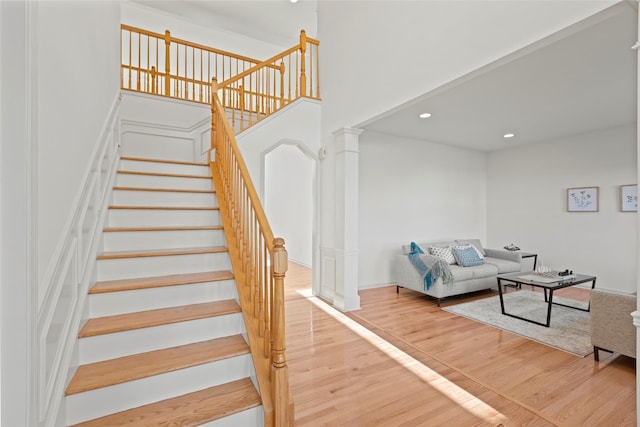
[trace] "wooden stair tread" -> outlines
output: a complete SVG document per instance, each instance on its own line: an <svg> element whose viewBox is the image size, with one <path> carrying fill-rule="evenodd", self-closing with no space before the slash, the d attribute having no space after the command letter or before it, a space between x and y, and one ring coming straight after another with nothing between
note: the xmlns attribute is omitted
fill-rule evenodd
<svg viewBox="0 0 640 427"><path fill-rule="evenodd" d="M235 279L231 271L223 270L225 271L213 271L197 273L179 274L174 275L114 280L96 282L90 289L89 294L94 294L132 290L144 289L169 286L210 282Z"/></svg>
<svg viewBox="0 0 640 427"><path fill-rule="evenodd" d="M213 226L186 226L152 227L107 227L102 230L105 232L137 232L170 231L183 231L196 230L200 231L215 230L222 230L224 226L218 225Z"/></svg>
<svg viewBox="0 0 640 427"><path fill-rule="evenodd" d="M247 410L261 405L261 399L249 377L239 380L176 397L85 422L71 427L93 427L116 426L155 426L167 424L186 427L199 425Z"/></svg>
<svg viewBox="0 0 640 427"><path fill-rule="evenodd" d="M162 163L173 164L187 165L200 166L210 166L206 163L202 163L185 161L172 160L158 159L138 157L128 156L121 156L121 160L139 161L146 162Z"/></svg>
<svg viewBox="0 0 640 427"><path fill-rule="evenodd" d="M141 210L219 210L219 207L211 206L149 206L127 205L110 205L108 209L118 209Z"/></svg>
<svg viewBox="0 0 640 427"><path fill-rule="evenodd" d="M112 190L127 191L134 191L157 192L170 192L189 193L193 193L216 194L215 190L191 189L177 189L169 188L147 187L141 187L119 186L114 186Z"/></svg>
<svg viewBox="0 0 640 427"><path fill-rule="evenodd" d="M119 170L116 172L120 174L141 175L153 176L164 177L191 178L202 179L207 179L211 180L212 179L211 175L203 175L183 174L173 173L155 172L139 171L123 170Z"/></svg>
<svg viewBox="0 0 640 427"><path fill-rule="evenodd" d="M82 338L143 328L157 326L230 314L241 312L240 306L233 300L223 300L210 302L130 313L88 319L80 331L78 337Z"/></svg>
<svg viewBox="0 0 640 427"><path fill-rule="evenodd" d="M65 395L71 395L153 376L232 357L249 353L249 347L240 334L226 337L126 356L79 366L65 391Z"/></svg>
<svg viewBox="0 0 640 427"><path fill-rule="evenodd" d="M227 248L223 246L209 246L208 247L178 248L145 250L119 251L105 252L98 254L97 259L99 260L132 258L151 257L164 256L185 255L228 252Z"/></svg>

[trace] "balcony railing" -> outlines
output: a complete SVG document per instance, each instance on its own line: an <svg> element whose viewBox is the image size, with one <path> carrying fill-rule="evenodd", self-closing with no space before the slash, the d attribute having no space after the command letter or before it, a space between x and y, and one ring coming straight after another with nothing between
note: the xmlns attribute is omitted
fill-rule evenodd
<svg viewBox="0 0 640 427"><path fill-rule="evenodd" d="M207 104L211 104L211 78L228 79L253 67L262 61L172 37L169 30L162 34L122 24L121 29L121 85L123 89L175 98Z"/></svg>
<svg viewBox="0 0 640 427"><path fill-rule="evenodd" d="M319 42L306 36L305 31L301 31L299 44L265 61L259 60L194 43L173 37L168 30L162 34L122 24L121 29L121 85L122 89L208 104L212 103L211 89L213 80L216 84L222 105L227 110L232 127L236 132L243 130L282 108L289 103L301 97L320 99L319 60Z"/></svg>

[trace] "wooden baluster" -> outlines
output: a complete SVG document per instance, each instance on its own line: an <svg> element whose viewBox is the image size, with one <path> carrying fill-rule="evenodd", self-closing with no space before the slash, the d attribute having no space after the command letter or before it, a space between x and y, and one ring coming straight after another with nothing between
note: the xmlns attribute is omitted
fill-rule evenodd
<svg viewBox="0 0 640 427"><path fill-rule="evenodd" d="M285 103L284 81L284 77L285 69L284 60L282 60L280 64L280 107L284 106L286 102Z"/></svg>
<svg viewBox="0 0 640 427"><path fill-rule="evenodd" d="M128 72L128 85L127 89L132 89L132 34L133 33L129 32L129 56L128 67L129 65Z"/></svg>
<svg viewBox="0 0 640 427"><path fill-rule="evenodd" d="M157 94L157 72L155 66L153 66L152 65L150 75L151 73L151 93L156 94Z"/></svg>
<svg viewBox="0 0 640 427"><path fill-rule="evenodd" d="M306 96L306 83L307 85L306 76L306 67L305 63L306 45L307 41L306 36L306 32L302 29L300 36L300 50L301 54L300 71L300 96Z"/></svg>
<svg viewBox="0 0 640 427"><path fill-rule="evenodd" d="M240 85L239 90L239 97L240 97L239 101L240 119L241 123L244 123L245 109L245 92L244 85Z"/></svg>
<svg viewBox="0 0 640 427"><path fill-rule="evenodd" d="M320 100L320 83L319 62L319 49L318 45L315 46L316 60L315 64L316 74L316 98Z"/></svg>
<svg viewBox="0 0 640 427"><path fill-rule="evenodd" d="M171 38L170 31L166 29L165 34L165 91L164 96L171 96L170 68L170 48Z"/></svg>
<svg viewBox="0 0 640 427"><path fill-rule="evenodd" d="M275 418L274 423L275 426L286 426L291 425L293 421L290 417L289 410L289 393L288 370L285 352L286 347L284 330L285 324L284 301L284 281L288 266L288 257L286 249L284 247L284 239L277 237L274 241L274 248L272 254L272 261L273 283L274 287L272 304L273 308L273 315L272 322L273 326L272 335L272 364L271 368L272 388L272 394Z"/></svg>

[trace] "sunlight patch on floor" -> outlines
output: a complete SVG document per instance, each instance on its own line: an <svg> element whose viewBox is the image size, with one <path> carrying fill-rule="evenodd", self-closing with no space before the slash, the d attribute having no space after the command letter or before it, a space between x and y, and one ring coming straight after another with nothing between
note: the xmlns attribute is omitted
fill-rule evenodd
<svg viewBox="0 0 640 427"><path fill-rule="evenodd" d="M478 398L445 378L422 363L337 310L331 307L305 290L298 292L319 308L367 341L391 358L430 385L458 405L482 420L496 424L506 421L507 417Z"/></svg>

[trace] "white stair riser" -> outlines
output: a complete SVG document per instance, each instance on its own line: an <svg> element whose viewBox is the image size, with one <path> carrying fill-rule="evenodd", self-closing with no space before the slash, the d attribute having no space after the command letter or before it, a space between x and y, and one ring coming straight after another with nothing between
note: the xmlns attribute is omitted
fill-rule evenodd
<svg viewBox="0 0 640 427"><path fill-rule="evenodd" d="M109 209L108 216L108 226L113 227L153 227L188 226L193 225L198 226L221 225L220 215L218 210L150 210L128 209Z"/></svg>
<svg viewBox="0 0 640 427"><path fill-rule="evenodd" d="M79 364L85 364L166 348L233 335L244 333L245 329L241 312L218 316L157 326L89 337L79 339Z"/></svg>
<svg viewBox="0 0 640 427"><path fill-rule="evenodd" d="M99 281L167 275L192 273L209 271L226 270L230 270L230 260L227 252L215 253L167 256L161 256L115 259L106 259L98 260L98 269L97 280Z"/></svg>
<svg viewBox="0 0 640 427"><path fill-rule="evenodd" d="M67 397L67 424L70 425L169 398L248 377L251 371L251 359L250 354L236 357L151 377L73 395Z"/></svg>
<svg viewBox="0 0 640 427"><path fill-rule="evenodd" d="M258 406L229 416L200 425L199 427L236 427L240 426L247 427L260 427L264 426L264 411L262 406Z"/></svg>
<svg viewBox="0 0 640 427"><path fill-rule="evenodd" d="M211 193L170 192L121 190L116 189L113 193L112 200L112 205L129 206L172 206L191 207L195 206L202 207L217 207L217 200L215 194Z"/></svg>
<svg viewBox="0 0 640 427"><path fill-rule="evenodd" d="M95 294L90 294L88 299L89 303L89 316L93 318L140 311L223 300L236 299L235 280L222 281L161 287L126 291Z"/></svg>
<svg viewBox="0 0 640 427"><path fill-rule="evenodd" d="M225 241L224 232L221 230L172 230L168 231L151 231L105 232L103 235L103 247L104 251L121 251L132 250L155 249L184 248L193 247L216 246L225 246Z"/></svg>
<svg viewBox="0 0 640 427"><path fill-rule="evenodd" d="M183 174L205 176L211 175L209 166L189 165L178 164L159 162L153 162L130 160L123 159L121 161L119 169L124 170L146 172L153 172L177 174Z"/></svg>
<svg viewBox="0 0 640 427"><path fill-rule="evenodd" d="M194 189L209 190L213 189L213 183L211 179L202 178L180 177L164 176L144 175L117 173L116 186L137 187L164 188L179 189Z"/></svg>

